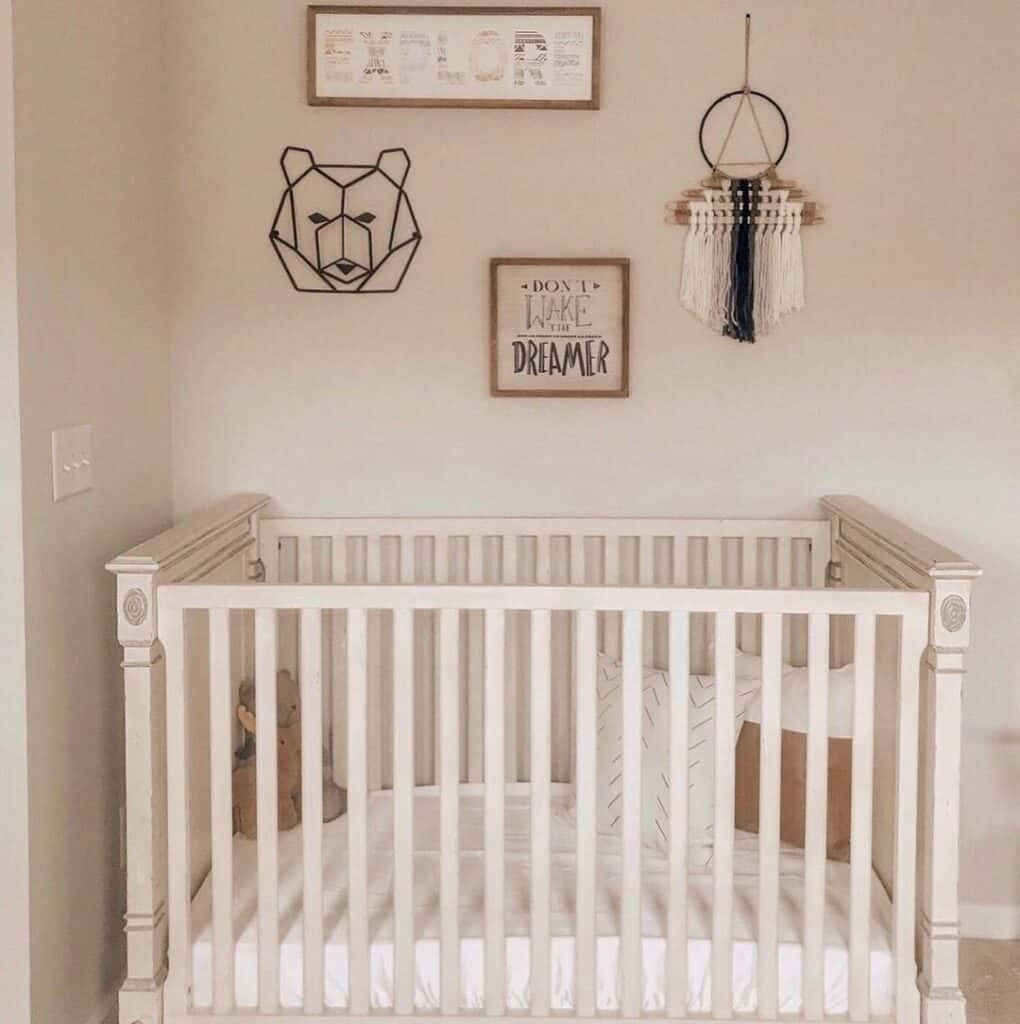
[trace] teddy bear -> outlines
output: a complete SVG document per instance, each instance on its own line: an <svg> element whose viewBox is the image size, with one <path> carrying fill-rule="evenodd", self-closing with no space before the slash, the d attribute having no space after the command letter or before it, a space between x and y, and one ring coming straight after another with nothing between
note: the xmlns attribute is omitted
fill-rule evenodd
<svg viewBox="0 0 1020 1024"><path fill-rule="evenodd" d="M276 699L277 703L277 726L288 726L298 721L300 716L300 694L298 685L290 671L284 669L277 671ZM240 708L246 708L254 717L255 707L255 682L247 681L241 684L239 691L239 720L245 725L244 720L240 718ZM255 752L255 738L254 731L244 726L244 743L235 753L238 762L242 762L254 756Z"/></svg>
<svg viewBox="0 0 1020 1024"><path fill-rule="evenodd" d="M277 776L278 830L289 831L300 823L298 796L301 783L301 725L299 720L277 728ZM257 757L251 757L235 769L232 778L232 799L236 829L249 839L257 839ZM256 728L256 717L244 706L238 708L238 717L246 730L254 735Z"/></svg>
<svg viewBox="0 0 1020 1024"><path fill-rule="evenodd" d="M281 669L277 674L278 787L279 827L282 832L296 827L301 818L301 756L300 689L291 672ZM236 753L237 763L234 774L235 828L250 839L255 837L256 770L255 715L255 687L253 682L245 682L240 686L237 714L244 731L244 742ZM346 793L333 782L327 770L323 772L323 820L328 823L340 816L346 809Z"/></svg>

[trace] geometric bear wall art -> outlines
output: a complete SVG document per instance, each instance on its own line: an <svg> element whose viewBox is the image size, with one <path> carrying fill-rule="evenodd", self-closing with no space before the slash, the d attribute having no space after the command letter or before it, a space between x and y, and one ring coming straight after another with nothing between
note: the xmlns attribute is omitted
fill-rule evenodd
<svg viewBox="0 0 1020 1024"><path fill-rule="evenodd" d="M404 186L412 163L405 149L391 149L381 152L375 165L318 164L310 150L288 146L280 161L287 184L270 235L271 243L294 288L302 292L335 293L390 293L398 291L421 243L421 233Z"/></svg>

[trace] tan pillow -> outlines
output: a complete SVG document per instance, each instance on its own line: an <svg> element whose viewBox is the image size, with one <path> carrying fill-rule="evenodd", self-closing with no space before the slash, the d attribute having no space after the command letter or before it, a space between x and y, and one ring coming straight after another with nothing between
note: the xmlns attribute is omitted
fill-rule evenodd
<svg viewBox="0 0 1020 1024"><path fill-rule="evenodd" d="M807 735L801 732L783 730L781 735L780 840L799 848L804 848L805 828ZM830 738L828 756L828 783L827 856L830 860L848 862L850 853L852 740L847 738ZM746 721L741 731L736 750L736 828L756 834L759 830L760 725Z"/></svg>

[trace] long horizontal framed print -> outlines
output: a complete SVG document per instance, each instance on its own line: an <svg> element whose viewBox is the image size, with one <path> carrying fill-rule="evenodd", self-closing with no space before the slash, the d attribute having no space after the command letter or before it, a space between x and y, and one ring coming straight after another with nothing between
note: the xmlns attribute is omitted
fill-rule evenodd
<svg viewBox="0 0 1020 1024"><path fill-rule="evenodd" d="M621 258L587 259L515 259L493 259L491 266L490 393L497 397L552 397L623 398L629 396L629 322L630 260Z"/></svg>
<svg viewBox="0 0 1020 1024"><path fill-rule="evenodd" d="M519 7L310 6L308 10L308 102L313 105L362 106L599 109L600 96L601 9L597 7Z"/></svg>

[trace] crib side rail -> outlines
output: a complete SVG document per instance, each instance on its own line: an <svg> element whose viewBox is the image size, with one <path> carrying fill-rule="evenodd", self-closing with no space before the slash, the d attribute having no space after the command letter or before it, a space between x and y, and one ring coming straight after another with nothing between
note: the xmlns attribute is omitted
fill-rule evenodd
<svg viewBox="0 0 1020 1024"><path fill-rule="evenodd" d="M113 559L106 568L117 577L117 636L123 650L126 752L126 819L127 873L126 914L127 971L120 995L120 1019L126 1023L162 1021L163 986L167 971L167 921L165 667L162 647L158 640L157 591L163 583L190 582L211 578L232 562L242 563L255 554L255 516L269 502L267 495L237 495L190 517Z"/></svg>
<svg viewBox="0 0 1020 1024"><path fill-rule="evenodd" d="M313 582L315 540L328 540L331 550L328 578L333 582L452 582L641 584L668 583L683 586L778 586L824 587L831 553L829 523L823 519L763 519L612 517L443 518L373 517L343 518L268 517L261 521L260 550L270 582ZM296 545L290 574L285 567L285 545Z"/></svg>
<svg viewBox="0 0 1020 1024"><path fill-rule="evenodd" d="M764 640L758 1012L755 1020L781 1020L777 999L778 958L780 693L784 618L808 615L810 685L809 776L825 779L830 619L853 615L859 644L857 725L865 737L874 731L873 709L865 698L874 684L874 634L879 617L896 619L899 635L895 789L896 806L893 944L896 1024L917 1024L914 944L920 665L926 643L928 594L900 591L733 589L643 587L292 585L167 585L159 590L159 634L166 652L169 791L169 902L170 970L166 1004L172 1018L237 1013L233 973L231 821L224 815L216 822L212 876L212 1003L195 1006L192 978L189 757L188 670L185 648L186 614L209 613L210 703L225 713L212 723L214 806L230 802L233 766L228 747L216 734L227 727L230 615L254 612L258 747L273 751L278 620L285 611L299 614L302 772L319 783L321 731L322 625L327 611L346 611L349 931L349 1004L335 1014L360 1018L370 1014L368 901L375 848L371 846L367 744L368 614L382 609L392 616L391 650L396 737L393 747L393 890L393 1019L419 1019L414 1001L415 957L413 739L417 727L414 696L414 615L439 613L440 731L446 753L456 746L462 708L455 690L461 612L483 616L485 1016L508 1017L504 958L505 816L503 697L508 613L523 613L529 621L533 777L531 783L531 956L550 942L550 848L549 817L550 612L567 613L575 619L577 747L576 1018L595 1018L596 913L595 714L596 616L610 612L622 616L622 752L621 1017L643 1017L642 812L643 627L646 615L666 614L671 638L670 744L672 819L685 825L670 829L666 976L672 979L667 1017L687 1021L687 958L688 810L687 803L689 640L692 615L713 613L716 645L711 1015L720 1022L736 1019L733 988L734 928L734 776L737 626L739 615L760 615ZM453 757L443 759L439 780L441 880L439 902L442 1019L483 1016L463 1009L459 991L459 773ZM825 1019L826 787L811 786L807 809L802 1021ZM276 828L258 828L258 1010L243 1010L246 1021L280 1016L279 840ZM322 824L316 813L302 827L303 1011L313 1019L324 1012L322 949ZM870 815L858 814L853 825L850 1020L878 1020L869 1000ZM279 763L259 757L256 776L258 819L276 824ZM549 977L534 970L527 1016L549 1020Z"/></svg>
<svg viewBox="0 0 1020 1024"><path fill-rule="evenodd" d="M260 552L268 582L289 583L619 585L664 586L824 588L830 559L829 524L825 519L782 519L607 517L384 517L316 518L271 517L260 520ZM506 626L510 656L504 687L509 728L505 746L507 781L526 780L531 772L527 748L530 723L521 675L528 656L520 614L510 613ZM334 710L334 729L329 731L335 780L344 785L343 632L326 630L335 639L336 670L325 673L325 700ZM483 773L482 686L467 688L463 774L468 781L479 782ZM551 624L555 666L553 702L559 706L573 699L567 684L573 643L566 615L557 612ZM560 717L552 734L553 779L571 782L575 733L568 716ZM373 749L383 750L392 734L391 706L379 699L380 681L369 676L369 729L374 738ZM462 638L468 652L462 671L474 682L480 681L483 625L480 613L471 613ZM802 615L784 621L784 648L790 661L804 665L807 653L807 621ZM711 621L701 613L695 618L691 660L697 671L710 672ZM435 782L439 772L439 735L427 739L416 752L416 776L421 783ZM425 649L418 665L425 684L418 688L419 714L428 714L437 700L430 669L439 652ZM666 637L665 616L646 618L646 637L655 663L664 668ZM285 615L279 642L282 666L293 671L297 665L296 620ZM618 615L599 619L602 648L620 658ZM737 622L742 651L757 653L760 639L750 615ZM370 784L388 786L392 780L391 758L369 762ZM375 653L381 640L376 616L369 618L369 649ZM429 643L418 629L415 643Z"/></svg>

